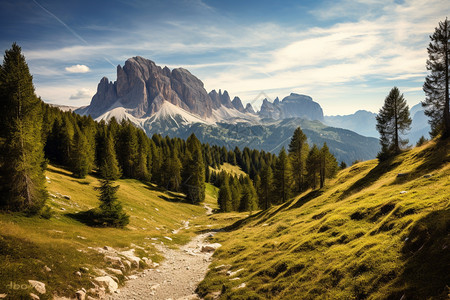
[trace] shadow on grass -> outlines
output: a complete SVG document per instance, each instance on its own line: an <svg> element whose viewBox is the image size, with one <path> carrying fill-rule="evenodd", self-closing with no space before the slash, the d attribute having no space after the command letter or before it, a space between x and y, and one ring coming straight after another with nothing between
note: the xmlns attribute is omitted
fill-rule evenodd
<svg viewBox="0 0 450 300"><path fill-rule="evenodd" d="M186 200L185 196L179 193L173 192L166 189L162 187L154 185L150 183L143 182L141 182L145 184L145 188L151 191L161 192L162 193L167 194L165 195L158 195L159 198L166 201L170 202L183 203L192 204L192 203Z"/></svg>
<svg viewBox="0 0 450 300"><path fill-rule="evenodd" d="M413 226L402 248L402 259L405 263L405 268L402 274L399 275L394 283L394 291L387 299L448 299L448 286L450 282L450 253L449 249L450 245L450 209L431 212L421 219Z"/></svg>
<svg viewBox="0 0 450 300"><path fill-rule="evenodd" d="M396 157L393 157L381 162L375 167L369 171L369 173L357 181L346 190L339 196L339 200L342 200L353 194L358 192L368 187L377 181L381 176L397 167L397 166L401 164L401 161L394 161Z"/></svg>
<svg viewBox="0 0 450 300"><path fill-rule="evenodd" d="M88 211L83 211L76 213L69 213L65 214L66 216L86 225L92 227L99 227L98 225L99 223L95 216L95 213L91 210L86 210Z"/></svg>

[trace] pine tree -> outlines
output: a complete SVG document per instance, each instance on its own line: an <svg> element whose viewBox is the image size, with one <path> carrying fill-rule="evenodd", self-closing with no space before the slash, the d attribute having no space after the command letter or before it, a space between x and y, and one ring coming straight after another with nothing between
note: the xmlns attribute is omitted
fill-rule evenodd
<svg viewBox="0 0 450 300"><path fill-rule="evenodd" d="M19 46L15 42L10 50L5 51L3 63L0 68L0 150L2 154L0 160L0 205L12 210L24 210L30 213L36 213L44 206L47 196L47 192L45 188L44 163L44 155L42 139L42 108L41 101L35 96L31 73Z"/></svg>
<svg viewBox="0 0 450 300"><path fill-rule="evenodd" d="M72 143L71 160L71 169L75 177L81 178L85 178L88 173L90 172L93 167L94 161L94 151L91 145L88 141L88 139L79 128L76 128Z"/></svg>
<svg viewBox="0 0 450 300"><path fill-rule="evenodd" d="M164 171L162 174L163 185L169 190L174 191L179 191L181 183L181 171L182 165L178 157L178 153L175 147L171 152L171 153L165 156L162 167Z"/></svg>
<svg viewBox="0 0 450 300"><path fill-rule="evenodd" d="M202 153L201 144L194 134L191 134L188 138L186 142L186 149L185 160L183 168L183 181L182 190L186 195L188 200L195 204L204 201L205 197L205 175L203 155Z"/></svg>
<svg viewBox="0 0 450 300"><path fill-rule="evenodd" d="M231 176L230 181L230 187L232 203L232 209L233 211L237 211L240 209L241 205L241 192L242 190L241 185L237 176Z"/></svg>
<svg viewBox="0 0 450 300"><path fill-rule="evenodd" d="M422 104L425 109L425 114L430 118L429 122L431 126L431 135L435 136L442 131L442 138L450 137L449 87L449 71L450 67L449 63L450 53L450 23L447 18L444 22L440 22L433 35L430 37L431 41L427 49L430 58L427 61L427 69L431 72L427 76L423 87L426 97Z"/></svg>
<svg viewBox="0 0 450 300"><path fill-rule="evenodd" d="M110 132L105 132L104 141L104 156L102 161L99 166L101 175L104 179L108 179L103 176L107 176L111 180L117 180L121 175L121 171L117 160L112 136Z"/></svg>
<svg viewBox="0 0 450 300"><path fill-rule="evenodd" d="M307 167L306 166L307 172L307 180L309 184L309 185L312 189L316 189L319 177L320 163L320 152L317 146L316 147L315 143L309 152L306 163Z"/></svg>
<svg viewBox="0 0 450 300"><path fill-rule="evenodd" d="M299 126L294 132L293 136L289 145L289 154L291 161L293 172L294 188L295 192L299 193L303 191L305 187L304 177L306 168L306 159L308 154L309 148L306 135L303 132Z"/></svg>
<svg viewBox="0 0 450 300"><path fill-rule="evenodd" d="M229 183L229 177L227 173L224 172L221 174L222 178L222 182L219 191L218 199L218 203L219 207L222 212L228 212L232 211L233 207L230 188Z"/></svg>
<svg viewBox="0 0 450 300"><path fill-rule="evenodd" d="M397 87L393 87L386 98L384 104L376 118L377 122L377 129L380 134L380 143L382 147L381 153L379 154L379 158L387 157L400 152L402 146L407 145L408 140L400 138L400 134L405 134L410 128L411 120L409 112L409 108L403 96Z"/></svg>
<svg viewBox="0 0 450 300"><path fill-rule="evenodd" d="M279 154L275 169L274 179L275 189L274 187L277 203L282 203L286 202L289 198L291 194L292 172L290 162L287 155L284 146Z"/></svg>
<svg viewBox="0 0 450 300"><path fill-rule="evenodd" d="M324 185L326 177L327 178L332 178L336 173L338 168L338 164L336 158L329 152L329 148L325 142L323 146L320 150L320 170L319 174L320 178L320 187L321 189Z"/></svg>
<svg viewBox="0 0 450 300"><path fill-rule="evenodd" d="M102 226L109 227L118 227L122 228L126 226L129 222L129 216L123 211L122 206L116 194L120 186L114 186L114 179L116 176L116 168L114 168L114 162L110 162L106 161L103 165L100 172L103 178L101 181L100 179L101 185L97 188L100 192L99 199L101 202L99 209L95 217L97 223Z"/></svg>
<svg viewBox="0 0 450 300"><path fill-rule="evenodd" d="M121 128L118 135L117 146L117 157L123 173L124 177L132 178L136 178L136 167L138 159L138 149L137 130L131 122L124 120L121 124Z"/></svg>
<svg viewBox="0 0 450 300"><path fill-rule="evenodd" d="M244 177L244 182L242 190L242 195L241 200L240 211L248 211L252 212L258 208L257 202L258 204L258 199L256 191L254 186L249 176Z"/></svg>
<svg viewBox="0 0 450 300"><path fill-rule="evenodd" d="M272 169L269 165L265 165L262 170L260 175L261 179L260 178L261 182L260 187L258 190L260 205L261 209L268 209L270 206L272 202L274 185L273 184L273 176Z"/></svg>

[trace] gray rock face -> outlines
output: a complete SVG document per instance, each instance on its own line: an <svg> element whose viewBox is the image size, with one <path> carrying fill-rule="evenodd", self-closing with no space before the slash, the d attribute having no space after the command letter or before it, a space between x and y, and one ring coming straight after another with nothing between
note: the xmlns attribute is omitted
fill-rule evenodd
<svg viewBox="0 0 450 300"><path fill-rule="evenodd" d="M264 99L259 114L262 118L271 118L276 120L280 119L295 118L303 118L311 120L316 120L323 121L324 118L322 109L319 104L313 101L311 97L303 95L292 93L281 101L277 97L272 104L266 99Z"/></svg>
<svg viewBox="0 0 450 300"><path fill-rule="evenodd" d="M255 114L255 112L251 104L249 103L248 102L245 108L245 112L248 113Z"/></svg>
<svg viewBox="0 0 450 300"><path fill-rule="evenodd" d="M242 103L239 97L236 96L232 101L232 104L234 108L241 112L245 112L245 108L244 108Z"/></svg>
<svg viewBox="0 0 450 300"><path fill-rule="evenodd" d="M175 69L171 71L166 67L162 68L156 65L153 61L140 57L134 57L127 60L122 68L119 64L117 68L117 81L113 83L109 82L107 78L103 78L98 85L97 92L92 99L91 104L78 113L89 114L95 118L109 110L115 105L122 106L128 109L129 113L136 117L145 117L151 115L159 109L165 100L184 109L203 117L208 117L212 115L213 103L210 97L204 88L203 83L188 71L181 68Z"/></svg>

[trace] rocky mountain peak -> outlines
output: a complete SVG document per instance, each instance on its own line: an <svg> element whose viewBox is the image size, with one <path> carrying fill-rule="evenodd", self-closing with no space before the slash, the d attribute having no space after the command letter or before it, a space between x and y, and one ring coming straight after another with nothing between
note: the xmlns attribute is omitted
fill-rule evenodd
<svg viewBox="0 0 450 300"><path fill-rule="evenodd" d="M242 103L240 98L236 96L235 96L232 101L232 104L234 108L241 112L245 112L245 109Z"/></svg>

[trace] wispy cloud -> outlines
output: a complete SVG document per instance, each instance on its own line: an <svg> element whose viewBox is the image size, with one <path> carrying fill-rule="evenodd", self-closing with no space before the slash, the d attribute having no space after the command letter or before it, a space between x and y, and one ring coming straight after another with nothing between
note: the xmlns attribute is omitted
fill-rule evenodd
<svg viewBox="0 0 450 300"><path fill-rule="evenodd" d="M88 66L84 65L76 64L78 65L73 65L69 67L66 67L65 70L70 73L86 73L90 71L90 68Z"/></svg>

